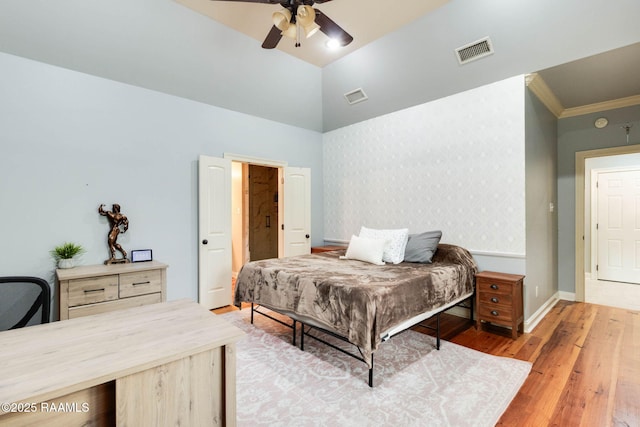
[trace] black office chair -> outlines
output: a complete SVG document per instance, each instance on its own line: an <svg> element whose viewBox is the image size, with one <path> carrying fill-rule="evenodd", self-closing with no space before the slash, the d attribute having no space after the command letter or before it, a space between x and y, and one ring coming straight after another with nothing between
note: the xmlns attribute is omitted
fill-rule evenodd
<svg viewBox="0 0 640 427"><path fill-rule="evenodd" d="M41 278L25 276L13 276L11 277L0 277L0 331L14 329L49 322L50 312L50 299L51 291L48 283Z"/></svg>

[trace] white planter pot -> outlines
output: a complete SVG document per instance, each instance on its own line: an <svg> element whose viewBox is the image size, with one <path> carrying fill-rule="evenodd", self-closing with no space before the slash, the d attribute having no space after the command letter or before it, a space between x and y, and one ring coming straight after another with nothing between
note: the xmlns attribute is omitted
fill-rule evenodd
<svg viewBox="0 0 640 427"><path fill-rule="evenodd" d="M73 258L69 259L60 259L58 262L58 267L61 269L67 269L72 268L75 266L75 262Z"/></svg>

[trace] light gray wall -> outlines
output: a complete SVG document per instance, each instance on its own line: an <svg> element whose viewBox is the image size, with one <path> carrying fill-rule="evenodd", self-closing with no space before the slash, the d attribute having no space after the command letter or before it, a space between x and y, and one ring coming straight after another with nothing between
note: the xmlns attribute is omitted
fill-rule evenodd
<svg viewBox="0 0 640 427"><path fill-rule="evenodd" d="M571 293L575 292L575 152L583 151L627 145L625 133L621 126L627 123L632 124L630 144L640 144L640 105L609 111L562 119L558 123L558 202L558 254L559 258L558 277L558 284L559 290ZM603 129L594 128L594 121L599 117L607 117L610 125Z"/></svg>
<svg viewBox="0 0 640 427"><path fill-rule="evenodd" d="M322 135L316 132L255 117L6 54L0 54L0 142L2 149L0 160L0 237L0 275L31 275L43 277L53 284L54 266L48 251L65 240L80 243L87 249L83 264L100 264L109 257L106 240L109 229L106 219L97 214L99 204L119 203L130 222L130 229L117 240L126 250L152 248L155 259L168 263L168 299L197 298L198 243L197 226L197 159L200 154L221 157L227 152L288 162L290 166L311 168L312 244L321 244L323 234Z"/></svg>
<svg viewBox="0 0 640 427"><path fill-rule="evenodd" d="M439 9L331 64L322 69L322 87L324 130L328 131L404 108L416 105L516 75L525 74L631 44L640 41L640 3L636 0L619 0L613 4L606 0L538 0L534 1L474 0L451 0ZM496 54L460 67L455 56L454 49L490 35ZM351 106L346 103L343 94L361 86L370 99Z"/></svg>
<svg viewBox="0 0 640 427"><path fill-rule="evenodd" d="M276 50L263 50L258 41L198 13L172 0L55 0L1 0L0 5L0 51L174 95L312 130L322 131L321 77L319 68Z"/></svg>
<svg viewBox="0 0 640 427"><path fill-rule="evenodd" d="M558 291L557 274L557 181L557 119L530 91L525 89L525 131L526 219L526 248L525 307L525 318L529 317ZM549 205L553 203L553 213Z"/></svg>
<svg viewBox="0 0 640 427"><path fill-rule="evenodd" d="M114 0L107 2L95 0L1 0L0 5L0 51L9 53L253 115L317 131L328 131L510 77L550 67L640 41L640 27L637 23L640 7L638 0L617 0L614 7L608 0L521 1L487 0L451 0L439 9L321 69L276 50L262 50L259 42L170 0ZM460 67L453 49L486 36L491 36L496 54ZM369 97L368 101L352 106L347 105L342 94L361 86Z"/></svg>

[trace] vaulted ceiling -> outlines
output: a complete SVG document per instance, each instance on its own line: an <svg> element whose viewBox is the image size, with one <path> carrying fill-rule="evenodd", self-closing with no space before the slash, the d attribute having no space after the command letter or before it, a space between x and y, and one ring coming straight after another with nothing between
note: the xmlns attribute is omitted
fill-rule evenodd
<svg viewBox="0 0 640 427"><path fill-rule="evenodd" d="M321 11L354 37L353 42L343 48L330 49L325 45L329 38L320 32L307 39L303 38L300 47L295 47L295 40L283 37L276 48L293 56L320 67L324 66L409 23L448 2L450 0L404 0L400 2L391 2L387 0L335 0L317 3L313 7ZM256 47L260 46L273 25L272 13L284 9L278 4L254 3L249 0L226 1L222 0L175 0L178 2L212 19L251 37L257 41Z"/></svg>
<svg viewBox="0 0 640 427"><path fill-rule="evenodd" d="M538 74L558 117L585 111L582 106L615 108L614 98L634 102L640 97L638 82L640 30L640 1L622 0L613 8L609 0L534 0L523 2L496 0L406 0L395 2L376 0L331 0L313 5L349 31L355 40L343 50L330 54L324 49L324 33L302 40L302 46L295 48L289 39L281 39L277 49L261 49L261 44L272 25L271 14L282 7L276 4L258 4L250 1L192 0L56 0L4 0L0 2L0 52L11 54L165 93L292 126L325 132L521 74ZM496 52L483 59L460 66L454 49L489 36ZM369 100L349 106L343 94L362 87ZM213 18L204 9L220 14Z"/></svg>
<svg viewBox="0 0 640 427"><path fill-rule="evenodd" d="M558 117L566 117L614 108L640 104L640 80L637 76L640 69L640 43L537 71L533 75L536 79L531 87ZM386 0L329 0L316 3L314 7L330 17L355 38L349 45L336 49L329 49L326 44L328 37L320 32L309 38L301 38L302 46L296 48L294 40L283 37L275 49L317 66L323 67L339 59L437 9L450 0L404 0L399 4L391 4ZM271 14L284 8L279 4L269 4L269 0L199 0L174 0L179 3L256 40L257 49L273 25Z"/></svg>

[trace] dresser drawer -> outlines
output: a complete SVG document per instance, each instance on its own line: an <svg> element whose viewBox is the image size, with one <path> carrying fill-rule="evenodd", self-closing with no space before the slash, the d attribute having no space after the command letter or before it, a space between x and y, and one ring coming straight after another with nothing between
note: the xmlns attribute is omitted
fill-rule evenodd
<svg viewBox="0 0 640 427"><path fill-rule="evenodd" d="M513 290L513 283L504 282L496 280L491 280L483 279L477 281L478 292L482 294L482 293L505 294L511 294Z"/></svg>
<svg viewBox="0 0 640 427"><path fill-rule="evenodd" d="M74 279L69 281L68 296L68 305L71 307L84 305L114 300L118 299L118 275L105 276L79 279Z"/></svg>
<svg viewBox="0 0 640 427"><path fill-rule="evenodd" d="M125 298L135 296L162 292L162 282L161 271L157 270L150 270L146 271L134 272L120 274L119 298Z"/></svg>
<svg viewBox="0 0 640 427"><path fill-rule="evenodd" d="M495 304L491 305L481 305L479 308L479 319L491 322L512 322L513 312L512 307Z"/></svg>

